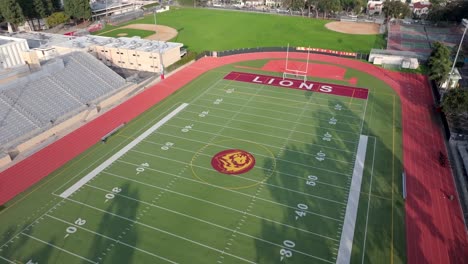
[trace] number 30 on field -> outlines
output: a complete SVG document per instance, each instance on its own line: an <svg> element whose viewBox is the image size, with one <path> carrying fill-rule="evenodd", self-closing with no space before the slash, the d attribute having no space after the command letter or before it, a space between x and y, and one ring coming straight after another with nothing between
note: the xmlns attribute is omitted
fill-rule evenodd
<svg viewBox="0 0 468 264"><path fill-rule="evenodd" d="M293 254L291 250L289 250L295 247L295 243L293 241L289 240L284 240L283 242L283 246L284 246L280 251L280 255L281 255L280 260L281 262L284 258L288 258L292 257Z"/></svg>

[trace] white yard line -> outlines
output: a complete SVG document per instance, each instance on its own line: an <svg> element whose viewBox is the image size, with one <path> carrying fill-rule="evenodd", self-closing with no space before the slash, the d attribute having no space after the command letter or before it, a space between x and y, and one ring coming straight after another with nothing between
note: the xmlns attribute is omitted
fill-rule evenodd
<svg viewBox="0 0 468 264"><path fill-rule="evenodd" d="M282 128L278 126L275 126L252 122L241 120L233 119L234 121L244 123L250 124L267 127L269 128L273 128L277 130L283 130L288 132L291 130L283 128ZM245 132L258 134L265 135L264 133L260 133L249 130L240 129L237 127L223 126L230 129L237 130ZM297 129L293 133L303 134L311 136L323 137L323 133L322 135L310 133L299 131L298 132ZM199 121L196 122L214 126L220 126L219 124L215 123ZM347 142L355 144L357 143L357 141L353 141L341 139L343 142ZM177 117L177 119L192 121L194 121L192 119Z"/></svg>
<svg viewBox="0 0 468 264"><path fill-rule="evenodd" d="M82 173L101 161L105 155L103 155L92 162L86 167L79 172L73 177L58 187L52 194L55 194L56 191L62 189L62 187L66 185L77 177ZM149 125L159 119L162 115L166 113L169 109L161 113L154 118L149 121L147 125L145 125L141 126L138 130L134 132L131 136L132 137L139 134ZM114 147L106 153L114 153L115 150L122 145L125 142L121 142Z"/></svg>
<svg viewBox="0 0 468 264"><path fill-rule="evenodd" d="M316 146L321 148L322 149L331 149L331 150L340 152L342 153L355 155L355 152L346 150L337 149L332 147L328 147L324 145L309 143L299 141L295 141L298 142L306 144L304 145ZM158 134L174 137L181 138L183 139L201 143L208 144L208 142L199 141L187 138L177 136L172 134L169 134L159 131L158 130ZM289 150L292 152L315 157L315 155L311 153L306 153L301 151L297 151ZM211 134L216 134L214 133L208 132L195 129L192 129L193 131L201 133L210 135ZM279 149L282 147L263 143L261 143L262 145L267 146L273 148ZM223 135L223 138L234 139L238 140L239 138ZM265 136L265 133L261 135ZM167 125L170 126L174 126L172 125ZM357 147L357 144L354 145ZM253 143L255 142L249 141ZM277 160L281 160L283 159L279 159ZM358 135L357 133L356 136Z"/></svg>
<svg viewBox="0 0 468 264"><path fill-rule="evenodd" d="M256 240L272 245L280 247L284 247L282 245L249 234L227 227L205 220L189 215L170 209L160 206L147 202L127 196L119 193L115 195L130 200L140 203L166 211L171 213L203 223L210 225L214 227L228 231ZM88 184L86 185L90 187L101 191L107 194L108 190ZM303 252L298 250L294 250L294 251L304 255L311 256L316 257ZM245 213L241 213L242 216Z"/></svg>
<svg viewBox="0 0 468 264"><path fill-rule="evenodd" d="M202 247L221 253L222 251L218 249L190 239L158 228L152 226L123 216L104 210L98 208L79 201L68 198L64 198L67 200L87 207L103 213L106 214L111 215L116 217L127 221L147 228L179 239L183 240ZM224 254L226 254L231 255L230 256L248 263L256 263L251 261L235 255L227 253Z"/></svg>
<svg viewBox="0 0 468 264"><path fill-rule="evenodd" d="M158 133L159 135L163 135L177 138L189 141L194 142L200 143L205 145L209 143L190 139L159 132ZM289 177L305 180L307 180L307 178L284 172L276 171L279 175L285 175ZM340 186L317 180L316 182L319 183L337 188L342 189L348 190L348 187ZM144 140L143 142L156 145L159 146L164 146L164 144L148 140ZM211 144L211 146L213 146L227 149L231 147L232 146L228 146L217 144ZM268 157L270 156L260 154L260 153L255 152L251 152L254 156L264 157ZM171 148L175 150L180 150L189 152L193 152L191 151L183 148L173 147ZM300 153L305 155L315 157L314 155L309 154L290 150L288 151ZM276 159L287 163L291 163L290 161L281 159ZM208 154L199 153L199 155L202 155L212 157L208 155L206 155ZM270 172L274 170L268 169L264 169L264 170ZM302 163L294 163L297 164L302 165Z"/></svg>
<svg viewBox="0 0 468 264"><path fill-rule="evenodd" d="M271 90L272 89L268 90L268 94L272 94L289 95L293 95L299 97L304 97L304 90L293 90L289 89L284 92L282 91L285 89ZM328 103L330 94L326 94L316 93L315 92L313 100L326 100ZM245 86L231 84L230 87L238 88L247 90L251 89L251 86ZM357 105L361 106L364 104L355 103L351 103L351 105ZM298 91L294 95L291 91ZM319 95L323 95L324 97L320 97ZM248 85L251 85L251 83L248 83ZM344 104L347 102L341 102Z"/></svg>
<svg viewBox="0 0 468 264"><path fill-rule="evenodd" d="M349 111L353 114L348 115L346 114L337 114L337 113L333 111L329 111L319 110L317 108L325 107L323 106L329 107L329 105L308 103L307 102L304 104L309 105L315 105L315 108L310 109L308 110L319 112L333 114L353 119L358 119L353 112ZM300 107L296 107L286 104L279 104L275 103L270 100L266 101L262 101L258 102L261 103L271 104L273 109L278 106L300 110L302 109ZM262 98L269 99L277 99L283 101L289 101L292 103L304 103L304 102L293 100L280 98L274 97L276 98L272 98L268 96L266 96ZM265 110L269 111L282 112L280 111L271 110L271 108L264 108L252 107ZM209 95L216 96L220 96L219 94L207 93ZM246 94L248 93L238 92L244 94L242 95L252 96L252 94ZM244 101L247 99L240 98L236 98L240 101ZM210 100L208 99L201 99L204 100Z"/></svg>
<svg viewBox="0 0 468 264"><path fill-rule="evenodd" d="M336 171L328 170L309 165L301 163L291 161L282 159L276 158L277 161L282 161L280 162L288 163L309 168L326 171L335 174L347 176L347 174ZM131 151L155 157L157 157L170 160L176 162L186 164L182 161L174 160L158 155L140 151L135 150L131 150ZM205 167L196 165L192 165L206 170L211 170L211 167ZM212 156L206 154L200 153L197 155L202 156L206 156L211 158ZM184 150L186 152L196 154L198 153L189 150ZM329 158L327 158L327 160L331 160L336 161L336 160ZM244 178L245 177L239 176L236 177L240 178ZM245 178L248 180L252 181L252 179ZM349 169L352 170L352 168L350 165ZM266 170L271 171L271 168ZM182 150L184 149L179 148L177 148ZM261 170L263 171L263 167ZM147 142L149 141L144 141ZM263 155L258 155L261 156ZM254 168L257 169L259 168Z"/></svg>
<svg viewBox="0 0 468 264"><path fill-rule="evenodd" d="M114 177L119 178L149 187L165 191L185 197L191 199L216 206L225 209L242 214L245 214L265 221L273 223L290 228L296 230L306 233L314 235L328 239L338 241L337 239L331 238L327 236L323 235L307 230L280 222L253 214L243 211L227 206L223 205L210 201L199 198L189 195L175 191L164 188L150 184L142 182L122 176L107 172L104 173ZM312 214L311 212L304 210L304 212Z"/></svg>
<svg viewBox="0 0 468 264"><path fill-rule="evenodd" d="M306 126L316 128L320 128L320 126L311 125L304 122L299 122L281 119L265 115L258 115L250 113L243 113L243 116L251 116L278 121L284 122L291 123L294 125L296 124L300 124ZM190 105L192 106L203 107L207 109L216 109L220 111L230 112L230 110L211 107L209 106L204 106L196 104ZM330 128L326 128L332 131L336 131L345 133L349 133L353 135L357 135L358 133L348 131L344 130ZM328 119L321 119L317 117L316 120L321 120L328 121ZM352 125L354 124L346 123L345 124ZM219 117L221 116L216 116Z"/></svg>
<svg viewBox="0 0 468 264"><path fill-rule="evenodd" d="M12 261L4 257L0 256L0 259L2 259L8 262L13 264L17 264L17 262Z"/></svg>
<svg viewBox="0 0 468 264"><path fill-rule="evenodd" d="M290 163L318 170L345 176L348 177L348 173L345 173L326 169L304 164L290 161L281 159L275 159L284 162ZM186 162L175 160L169 159L158 155L150 154L145 152L141 152L141 153L147 155L169 160L180 163L184 163ZM131 150L131 151L136 152L140 152L140 151L135 150ZM295 141L291 139L290 141ZM352 169L350 165L350 170ZM193 128L192 131L195 131Z"/></svg>
<svg viewBox="0 0 468 264"><path fill-rule="evenodd" d="M372 190L372 183L374 167L375 156L376 150L376 146L377 142L375 137L373 137L374 139L374 147L373 154L372 165L371 174L369 191L368 198L367 209L366 218L365 229L363 246L362 255L362 264L364 263L364 258L366 247L367 230L369 214L370 203Z"/></svg>
<svg viewBox="0 0 468 264"><path fill-rule="evenodd" d="M147 137L185 108L189 105L187 103L183 103L178 107L154 125L144 132L123 148L109 158L92 171L82 178L77 182L62 193L59 197L67 198L82 186L92 179L109 166Z"/></svg>
<svg viewBox="0 0 468 264"><path fill-rule="evenodd" d="M78 229L84 230L95 235L105 238L119 244L121 244L125 246L147 254L155 257L170 263L178 263L155 254L150 252L128 244L120 240L117 240L102 234L95 232L84 227L62 219L48 214L46 214L46 216L61 222L75 227Z"/></svg>
<svg viewBox="0 0 468 264"><path fill-rule="evenodd" d="M247 113L244 113L242 119L234 119L234 121L242 123L257 125L267 127L274 128L276 129L289 131L289 129L280 127L277 125L270 125L257 122L253 122L247 121L245 119L245 115L251 115ZM296 129L295 133L311 136L323 137L323 134L315 134L302 131ZM316 127L323 129L323 127L318 126L310 125L306 123L298 122L294 122L294 126L295 125L299 124L303 126L318 128ZM225 117L221 116L210 113L209 116L212 117L220 118L224 118ZM355 144L358 142L354 141L341 139L341 141L347 142ZM210 125L215 125L218 123L202 122L198 121L198 122ZM199 114L199 112L191 111L185 111L188 113ZM282 119L276 119L278 120L286 121L290 123L292 123L290 121ZM328 132L333 132L335 131L331 129L327 129ZM263 116L261 116L252 114L252 116L261 117ZM358 133L354 133L353 136L359 135L358 134ZM275 118L268 117L271 119L275 119ZM278 125L278 122L273 123ZM180 118L178 119L184 119L182 118L178 117ZM347 133L353 133L351 132L347 131L349 132ZM272 122L267 122L270 123Z"/></svg>
<svg viewBox="0 0 468 264"><path fill-rule="evenodd" d="M96 264L99 263L88 259L84 257L74 253L62 248L48 242L27 234L23 232L21 234L28 237L40 242L54 248L69 254L81 259L90 263Z"/></svg>
<svg viewBox="0 0 468 264"><path fill-rule="evenodd" d="M276 188L285 190L287 191L296 193L307 196L312 197L334 203L341 204L347 204L345 203L334 200L311 194L306 193L299 191L276 185L267 183L264 181L258 181L237 175L236 177L239 178L256 183L258 183ZM139 153L145 155L159 158L175 162L183 164L188 164L184 162L176 160L153 154L135 150L130 150L133 152ZM210 171L213 170L210 168L191 164L194 167Z"/></svg>
<svg viewBox="0 0 468 264"><path fill-rule="evenodd" d="M159 173L166 174L171 176L176 177L189 181L195 182L201 184L206 185L234 193L244 196L252 198L255 196L247 194L235 190L223 188L206 182L199 181L194 179L181 176L163 171L151 168L146 168L147 170L154 171ZM260 197L256 197L256 199L257 199L270 203L282 206L282 207L286 207L295 210L297 210L297 206L291 206L274 201L266 199ZM333 217L328 216L309 211L305 211L305 212L325 218L331 220L339 222L341 222L341 219L337 219ZM111 175L113 175L127 179L126 177L118 176L114 174L104 171L103 173ZM119 162L120 162L132 165L139 165L137 164L136 164L119 160Z"/></svg>
<svg viewBox="0 0 468 264"><path fill-rule="evenodd" d="M357 214L363 173L366 153L368 138L367 136L361 135L360 137L352 179L349 195L341 237L339 249L337 258L336 263L341 264L346 264L350 262L356 221Z"/></svg>

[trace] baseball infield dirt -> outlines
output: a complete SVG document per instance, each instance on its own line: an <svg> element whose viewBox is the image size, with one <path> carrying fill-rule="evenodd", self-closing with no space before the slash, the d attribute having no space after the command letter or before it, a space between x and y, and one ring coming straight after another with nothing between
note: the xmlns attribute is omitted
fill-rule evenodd
<svg viewBox="0 0 468 264"><path fill-rule="evenodd" d="M334 21L336 22L331 22L326 24L325 27L331 30L343 33L354 34L379 34L379 25L374 23L364 23L350 22L346 22Z"/></svg>
<svg viewBox="0 0 468 264"><path fill-rule="evenodd" d="M126 26L120 27L118 29L126 28L133 29L138 29L151 31L155 31L156 33L145 38L145 39L156 40L167 41L176 37L178 33L176 29L166 26L161 25L141 24L131 24Z"/></svg>

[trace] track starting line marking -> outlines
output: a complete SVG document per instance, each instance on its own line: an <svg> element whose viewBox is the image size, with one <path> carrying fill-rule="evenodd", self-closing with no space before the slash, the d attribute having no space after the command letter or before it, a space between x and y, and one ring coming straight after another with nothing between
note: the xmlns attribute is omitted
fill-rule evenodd
<svg viewBox="0 0 468 264"><path fill-rule="evenodd" d="M190 104L184 103L178 107L159 121L154 125L140 135L131 142L116 153L77 182L66 190L62 194L58 195L63 198L67 198L77 190L80 188L109 166L138 144L176 115Z"/></svg>

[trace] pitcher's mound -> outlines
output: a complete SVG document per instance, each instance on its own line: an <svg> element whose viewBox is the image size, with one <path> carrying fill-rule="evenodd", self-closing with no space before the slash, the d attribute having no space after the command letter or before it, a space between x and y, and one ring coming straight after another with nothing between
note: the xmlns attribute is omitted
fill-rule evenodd
<svg viewBox="0 0 468 264"><path fill-rule="evenodd" d="M379 34L379 25L374 23L364 23L352 22L348 22L334 21L336 22L331 22L326 24L325 27L331 30L343 33L354 34Z"/></svg>

